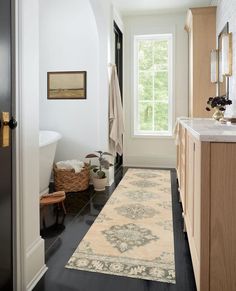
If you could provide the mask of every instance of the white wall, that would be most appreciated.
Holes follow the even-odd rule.
[[[108,132],[109,128],[108,117],[108,92],[109,80],[108,63],[112,61],[113,51],[113,18],[119,19],[119,23],[122,24],[118,12],[114,12],[110,0],[71,0],[69,5],[67,0],[41,0],[39,5],[40,9],[40,20],[39,24],[40,42],[40,129],[47,129],[56,130],[62,134],[62,139],[59,143],[56,156],[56,161],[68,159],[83,159],[86,154],[99,149],[109,151]],[[48,71],[62,71],[65,70],[87,70],[87,100],[47,100],[47,86],[46,77]],[[113,170],[111,167],[109,177],[109,184],[113,183]]]
[[[226,23],[229,22],[229,32],[233,32],[233,74],[231,78],[230,76],[229,87],[229,95],[233,102],[232,106],[227,106],[226,116],[232,116],[236,117],[236,1],[234,0],[217,0],[219,1],[214,1],[213,0],[212,5],[217,5],[217,22],[216,26],[217,30],[217,34],[216,38],[218,35],[222,30]]]
[[[108,94],[109,78],[108,63],[113,60],[114,49],[113,44],[113,18],[118,19],[120,25],[123,24],[118,12],[114,10],[109,0],[92,0],[88,1],[78,0],[72,0],[69,5],[67,0],[40,0],[40,22],[39,26],[40,36],[40,129],[47,129],[56,130],[62,134],[62,139],[59,143],[56,156],[56,160],[70,159],[75,158],[83,158],[87,153],[98,149],[105,150],[109,150],[108,135]],[[46,77],[47,71],[62,71],[65,70],[87,70],[87,100],[47,100],[47,86]]]
[[[95,17],[99,41],[99,47],[98,45],[99,53],[98,57],[99,59],[99,65],[97,75],[99,86],[98,99],[98,118],[97,120],[99,131],[98,137],[99,141],[99,148],[102,150],[109,150],[108,133],[109,129],[108,116],[108,91],[109,81],[108,68],[108,64],[111,60],[111,47],[112,33],[113,21],[112,6],[110,0],[89,0]]]
[[[124,162],[126,166],[166,167],[174,167],[176,162],[176,150],[173,138],[153,138],[133,137],[132,129],[133,99],[133,78],[134,74],[133,63],[133,35],[138,34],[174,33],[174,85],[174,93],[173,100],[174,116],[173,121],[175,121],[175,117],[182,116],[187,116],[188,112],[188,53],[187,34],[184,29],[186,13],[178,13],[176,14],[157,15],[147,16],[129,16],[124,18],[125,33],[125,44],[124,91],[125,121],[124,154]]]
[[[19,126],[16,130],[17,138],[17,158],[16,162],[17,172],[17,228],[18,228],[16,240],[17,250],[17,290],[31,290],[46,270],[44,262],[44,240],[40,238],[39,221],[39,159],[39,139],[38,135],[39,121],[39,115],[38,111],[39,105],[39,70],[38,13],[38,0],[21,0],[15,2],[16,6],[16,104],[17,118],[19,122]]]
[[[90,1],[96,21],[98,33],[99,41],[99,69],[98,73],[99,79],[99,115],[98,119],[100,124],[99,129],[99,138],[100,148],[109,151],[109,133],[108,110],[108,103],[109,98],[108,94],[110,69],[109,69],[108,65],[110,62],[114,62],[114,42],[113,21],[115,20],[122,31],[123,29],[123,22],[119,12],[115,10],[110,0],[90,0]],[[114,182],[114,167],[110,167],[109,172],[109,186]],[[114,164],[114,160],[111,159],[110,162]]]
[[[40,60],[40,129],[56,130],[62,134],[62,139],[59,143],[57,151],[56,160],[79,158],[83,158],[88,153],[100,148],[100,128],[105,126],[99,120],[100,97],[99,86],[99,42],[97,28],[94,15],[89,1],[79,0],[71,0],[69,4],[67,0],[39,0],[39,30],[40,40],[39,44]],[[47,100],[47,72],[50,71],[87,71],[87,100]]]

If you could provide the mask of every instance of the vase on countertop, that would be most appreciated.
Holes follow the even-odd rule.
[[[224,111],[223,111],[219,109],[223,107],[222,106],[220,107],[215,107],[215,111],[212,117],[214,119],[218,121],[219,121],[219,120],[224,118]]]

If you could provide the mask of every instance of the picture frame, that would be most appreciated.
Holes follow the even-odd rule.
[[[55,99],[60,100],[69,99],[73,100],[78,99],[86,99],[87,97],[87,72],[85,71],[58,71],[54,72],[47,72],[47,99]]]

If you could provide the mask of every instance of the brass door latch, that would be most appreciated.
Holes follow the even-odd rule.
[[[16,128],[17,124],[16,120],[15,120],[12,116],[10,120],[10,116],[9,112],[2,112],[2,117],[0,121],[0,147],[9,147],[10,143],[10,129],[12,129]]]

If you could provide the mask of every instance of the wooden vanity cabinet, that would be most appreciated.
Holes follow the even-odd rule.
[[[197,288],[198,291],[231,291],[236,290],[236,143],[220,142],[202,142],[197,139],[185,128],[185,204],[183,213],[190,249]]]

